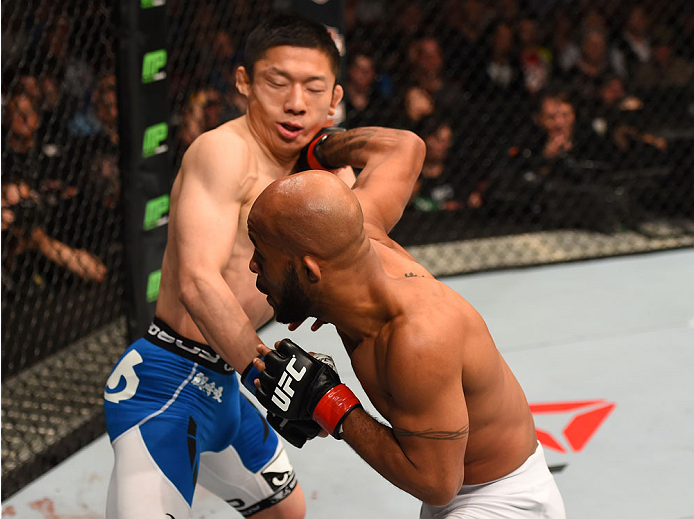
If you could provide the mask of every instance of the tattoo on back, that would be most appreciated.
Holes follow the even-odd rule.
[[[319,151],[320,157],[324,159],[327,163],[334,165],[347,165],[359,158],[358,152],[367,144],[368,139],[378,131],[376,128],[367,128],[369,127],[350,130],[346,132],[332,134],[332,135],[320,144]]]
[[[393,427],[394,434],[400,437],[416,437],[435,440],[456,440],[468,435],[469,431],[469,424],[468,424],[455,431],[437,431],[430,429],[419,431],[412,431],[401,428]]]

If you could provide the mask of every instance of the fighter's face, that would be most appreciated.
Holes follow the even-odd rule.
[[[238,90],[248,98],[248,113],[251,126],[261,139],[272,151],[282,154],[291,154],[298,153],[325,123],[329,115],[333,115],[336,107],[342,97],[342,88],[335,84],[336,80],[328,56],[317,49],[286,46],[278,46],[270,49],[254,65],[253,81],[249,82],[245,69],[240,70],[237,76]]]
[[[302,321],[308,317],[311,304],[311,300],[301,285],[297,271],[292,262],[279,251],[274,251],[260,240],[256,240],[249,230],[249,235],[254,245],[254,252],[249,264],[249,269],[257,275],[256,286],[260,292],[266,295],[268,303],[272,306],[275,312],[275,321],[286,324]]]

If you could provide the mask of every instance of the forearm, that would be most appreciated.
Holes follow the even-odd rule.
[[[357,409],[349,415],[343,424],[342,437],[354,450],[365,461],[380,474],[394,485],[426,503],[436,506],[441,506],[448,503],[458,490],[457,484],[449,485],[442,483],[442,479],[447,477],[442,468],[429,463],[417,464],[409,458],[391,428],[378,422],[362,409]]]
[[[34,229],[32,232],[32,236],[40,252],[50,260],[61,266],[67,266],[74,252],[71,248],[64,244],[47,236],[42,230]]]
[[[227,284],[220,274],[205,276],[189,276],[181,291],[181,301],[209,345],[230,365],[241,374],[257,354],[255,348],[261,341],[256,332],[255,327]]]
[[[413,142],[418,139],[411,132],[381,127],[363,127],[329,135],[320,145],[317,152],[322,160],[331,165],[338,167],[349,166],[362,169],[370,165],[374,165],[390,157],[399,156],[403,153],[407,153],[414,146]]]
[[[421,170],[425,153],[425,143],[412,132],[385,128],[367,127],[332,135],[325,140],[325,148],[321,147],[319,151],[326,150],[326,154],[332,159],[346,161],[355,167],[363,168],[352,188],[360,201],[365,218],[378,223],[386,232],[390,231],[400,218],[412,194],[413,188]]]

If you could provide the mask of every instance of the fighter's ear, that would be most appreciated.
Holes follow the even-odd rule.
[[[303,267],[307,277],[310,283],[318,283],[321,279],[322,275],[320,267],[316,261],[313,257],[307,255],[302,258]]]
[[[247,98],[250,91],[250,78],[244,66],[238,66],[236,70],[236,86],[239,92]]]
[[[335,115],[338,105],[342,99],[344,94],[343,86],[336,84],[333,90],[332,97],[329,110],[328,115],[331,116]]]

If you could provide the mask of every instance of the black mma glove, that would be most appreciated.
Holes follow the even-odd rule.
[[[279,434],[286,440],[295,447],[300,448],[304,445],[306,441],[315,438],[321,430],[320,426],[312,420],[289,420],[278,416],[268,411],[267,416],[267,421],[273,428]]]
[[[255,394],[260,403],[266,407],[270,413],[291,420],[313,420],[323,429],[340,440],[341,424],[350,412],[361,405],[358,399],[346,385],[342,384],[329,356],[321,356],[325,361],[315,358],[290,340],[285,338],[278,345],[276,349],[264,357],[265,369],[258,377],[260,385]],[[328,365],[328,358],[332,365]]]
[[[340,168],[345,165],[330,165],[320,153],[320,146],[325,139],[331,134],[345,131],[345,128],[333,127],[324,127],[315,135],[309,144],[302,149],[296,167],[296,171],[315,170],[332,170]]]

